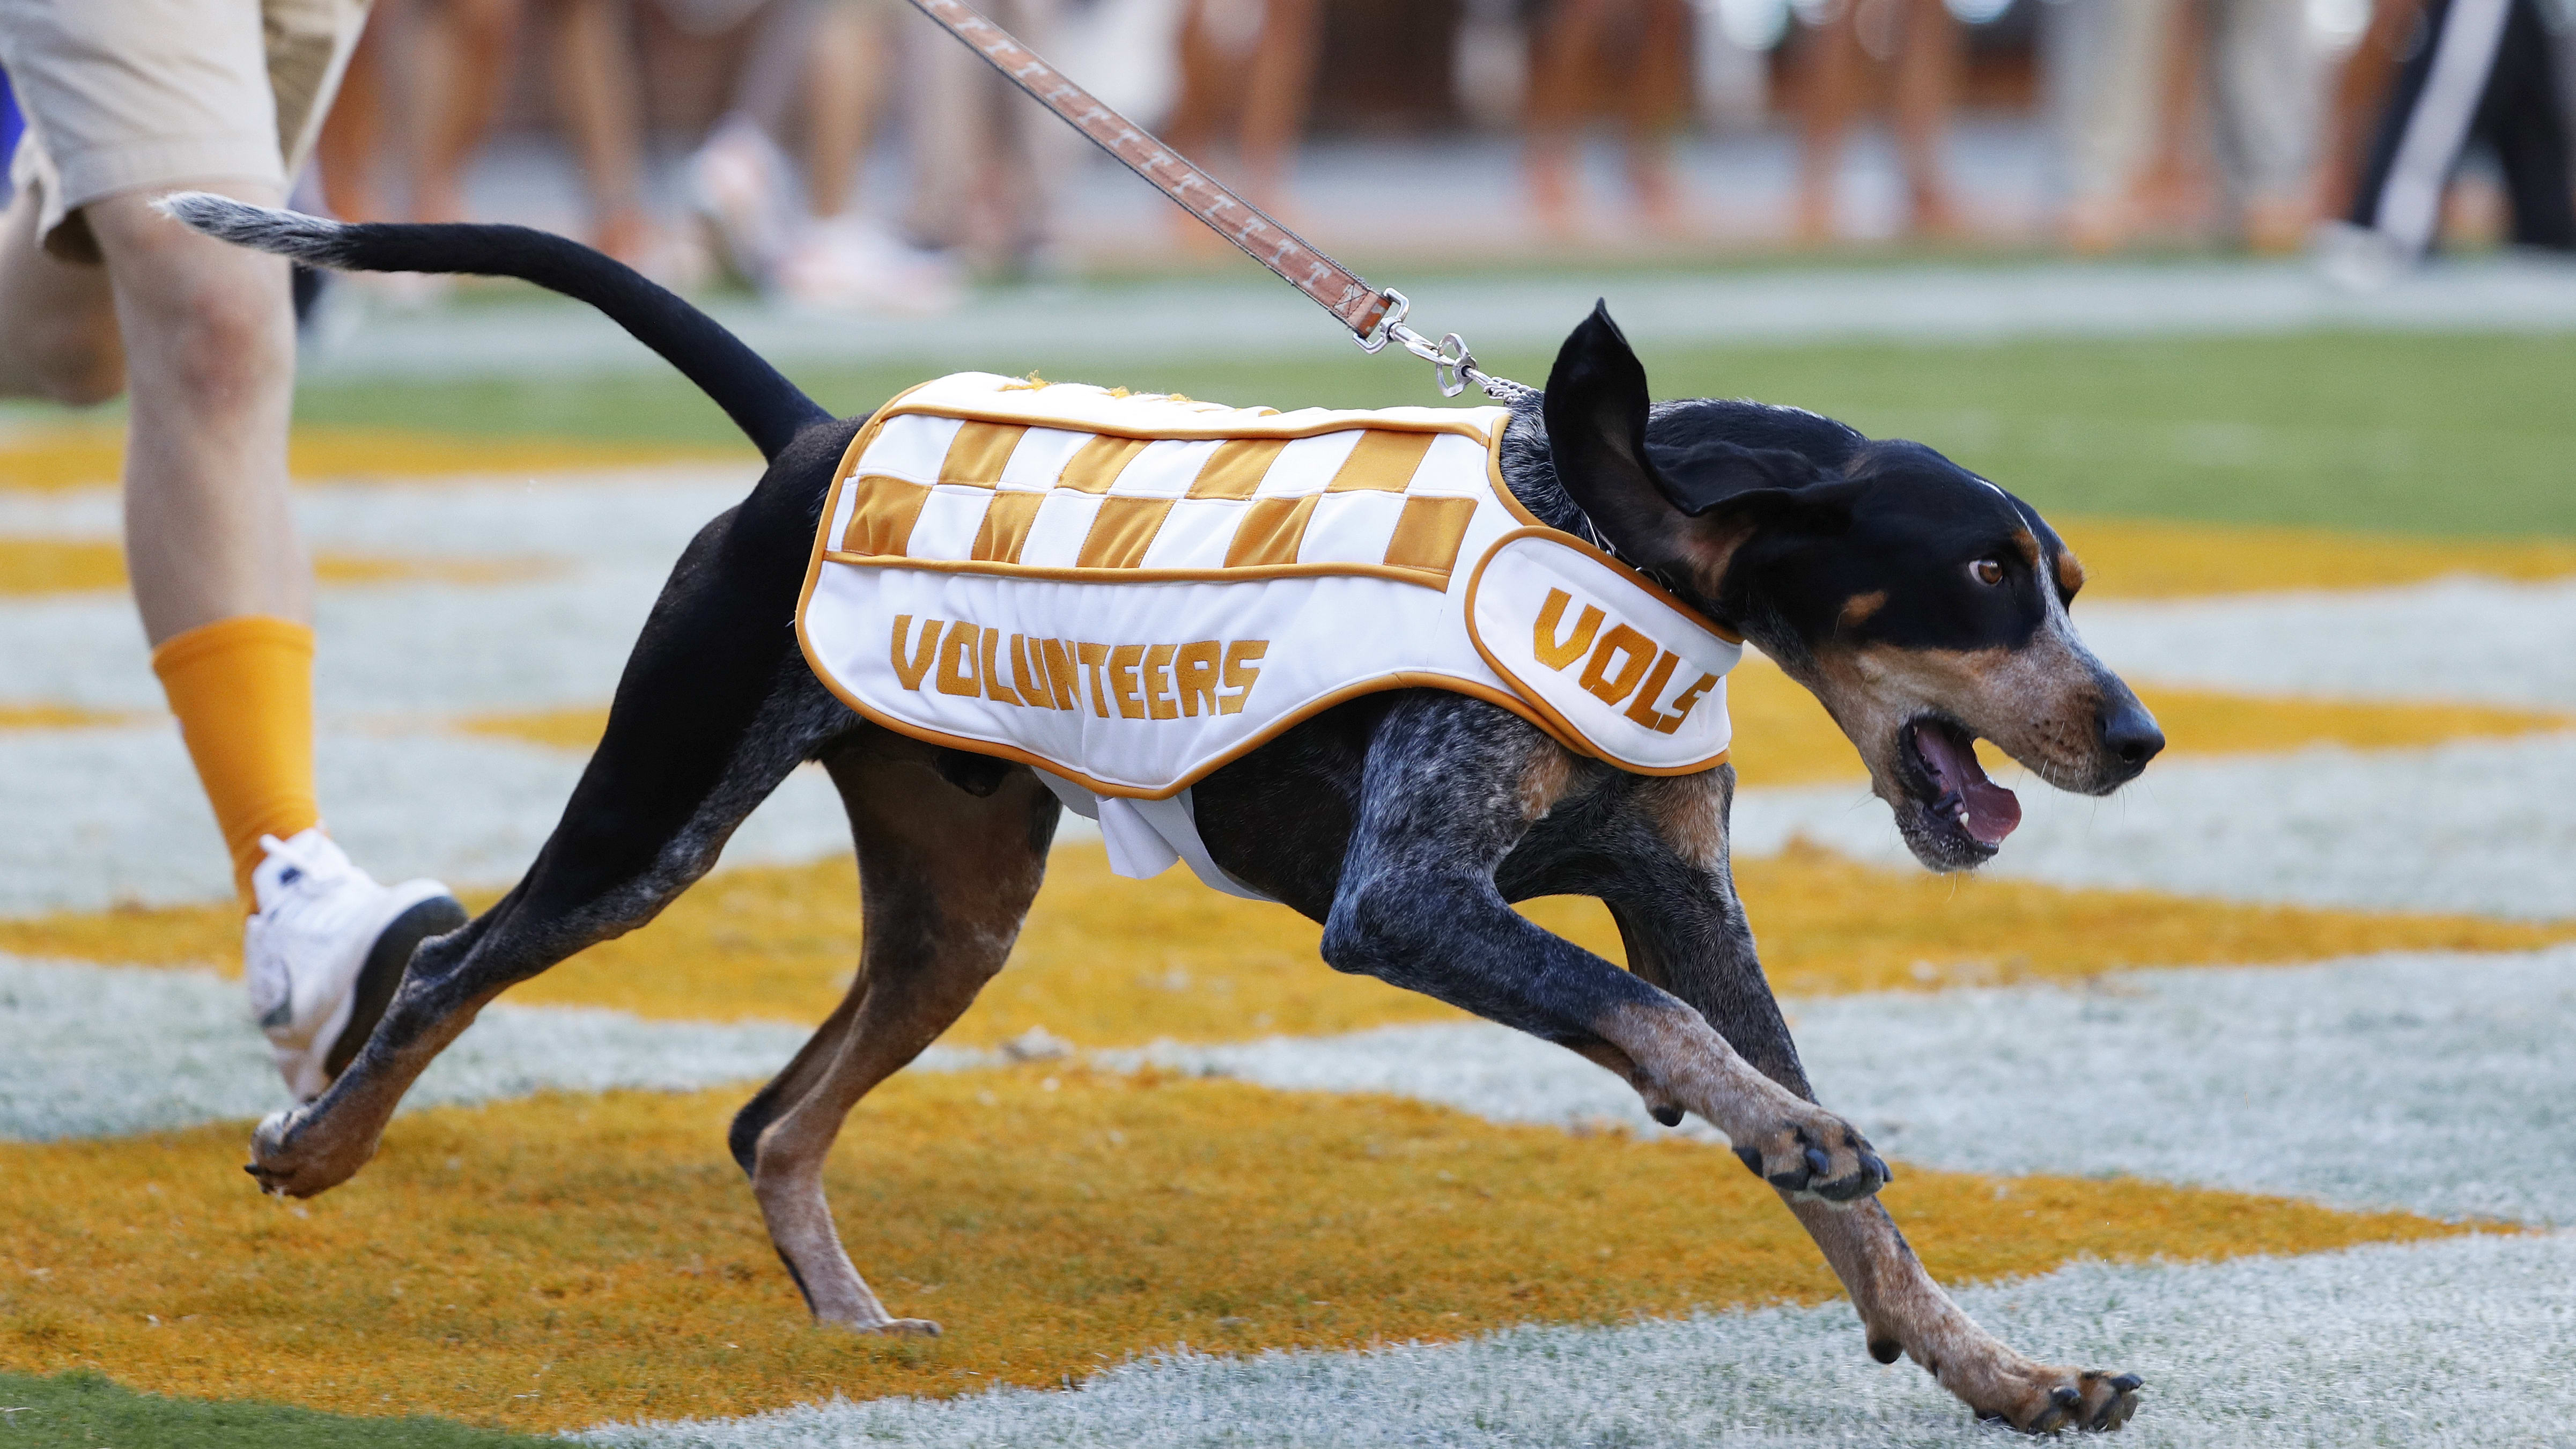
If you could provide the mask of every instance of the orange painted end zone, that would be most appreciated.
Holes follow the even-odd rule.
[[[1035,1068],[894,1079],[853,1115],[828,1177],[851,1254],[894,1312],[942,1320],[944,1338],[890,1342],[814,1327],[769,1247],[747,1185],[722,1148],[725,1120],[749,1091],[556,1097],[397,1118],[376,1161],[351,1183],[305,1205],[263,1199],[239,1173],[245,1124],[135,1139],[0,1149],[0,1366],[33,1373],[92,1366],[137,1389],[202,1397],[249,1397],[372,1416],[422,1412],[525,1429],[570,1429],[611,1419],[743,1414],[836,1395],[955,1395],[1002,1383],[1048,1386],[1174,1344],[1220,1353],[1457,1338],[1524,1322],[1589,1323],[1832,1296],[1836,1285],[1796,1221],[1725,1153],[1687,1142],[1504,1127],[1402,1100],[1281,1094],[1224,1082],[1105,1077]],[[2402,1214],[2346,1214],[2294,1202],[2117,1180],[1994,1179],[1907,1168],[1886,1196],[1931,1270],[1950,1283],[2038,1273],[2080,1257],[2190,1261],[2444,1237],[2465,1229]]]

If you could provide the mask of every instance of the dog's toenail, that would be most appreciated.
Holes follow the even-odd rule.
[[[1660,1105],[1649,1108],[1650,1114],[1658,1123],[1666,1127],[1674,1127],[1681,1124],[1684,1114],[1680,1107],[1671,1105]]]
[[[1816,1148],[1810,1147],[1805,1150],[1803,1157],[1811,1173],[1818,1177],[1828,1177],[1831,1172],[1831,1159],[1827,1154]]]
[[[2133,1373],[2124,1373],[2110,1380],[2110,1386],[2116,1391],[2122,1393],[2134,1392],[2144,1384],[2140,1375]]]
[[[1864,1168],[1870,1173],[1874,1173],[1882,1183],[1892,1183],[1894,1176],[1892,1170],[1884,1160],[1872,1153],[1864,1153],[1862,1159]]]
[[[1893,1364],[1903,1355],[1902,1343],[1894,1339],[1872,1340],[1868,1345],[1868,1352],[1875,1361],[1882,1364]]]
[[[1758,1150],[1747,1147],[1734,1148],[1734,1154],[1748,1170],[1758,1177],[1763,1176],[1762,1165],[1762,1155]]]
[[[2053,1403],[2062,1408],[2071,1410],[2081,1404],[2081,1394],[2074,1388],[2061,1386],[2053,1391],[2051,1397]]]

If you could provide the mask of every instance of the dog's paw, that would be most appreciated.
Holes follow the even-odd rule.
[[[1734,1153],[1749,1169],[1784,1194],[1847,1204],[1872,1195],[1893,1178],[1892,1171],[1854,1128],[1831,1114],[1815,1109],[1804,1120],[1787,1122],[1752,1143],[1736,1143]]]
[[[351,1178],[373,1156],[373,1139],[352,1146],[316,1129],[315,1109],[309,1104],[273,1113],[257,1125],[251,1142],[251,1162],[244,1168],[269,1195],[298,1198],[311,1197]]]
[[[940,1324],[932,1320],[908,1318],[891,1318],[868,1323],[839,1322],[832,1325],[851,1332],[890,1337],[918,1337],[933,1338],[941,1336],[942,1330]]]
[[[2005,1403],[1975,1406],[1979,1420],[2000,1422],[2028,1434],[2053,1434],[2069,1429],[2090,1432],[2115,1432],[2136,1413],[2142,1381],[2136,1373],[2111,1374],[2105,1371],[2034,1365],[2011,1378]]]

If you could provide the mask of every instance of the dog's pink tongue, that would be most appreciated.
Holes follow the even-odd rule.
[[[1947,729],[1925,727],[1918,732],[1918,745],[1944,792],[1957,791],[1965,808],[1965,826],[1971,836],[1989,846],[1999,844],[2019,825],[2022,813],[2015,793],[1991,781],[1975,758],[1973,747],[1956,745]]]

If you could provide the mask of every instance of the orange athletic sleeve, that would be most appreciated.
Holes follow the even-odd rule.
[[[166,640],[151,657],[231,855],[237,889],[246,911],[256,908],[250,876],[265,854],[259,842],[263,834],[286,838],[320,822],[314,784],[311,670],[315,640],[310,627],[273,616],[238,616],[191,629]]]

